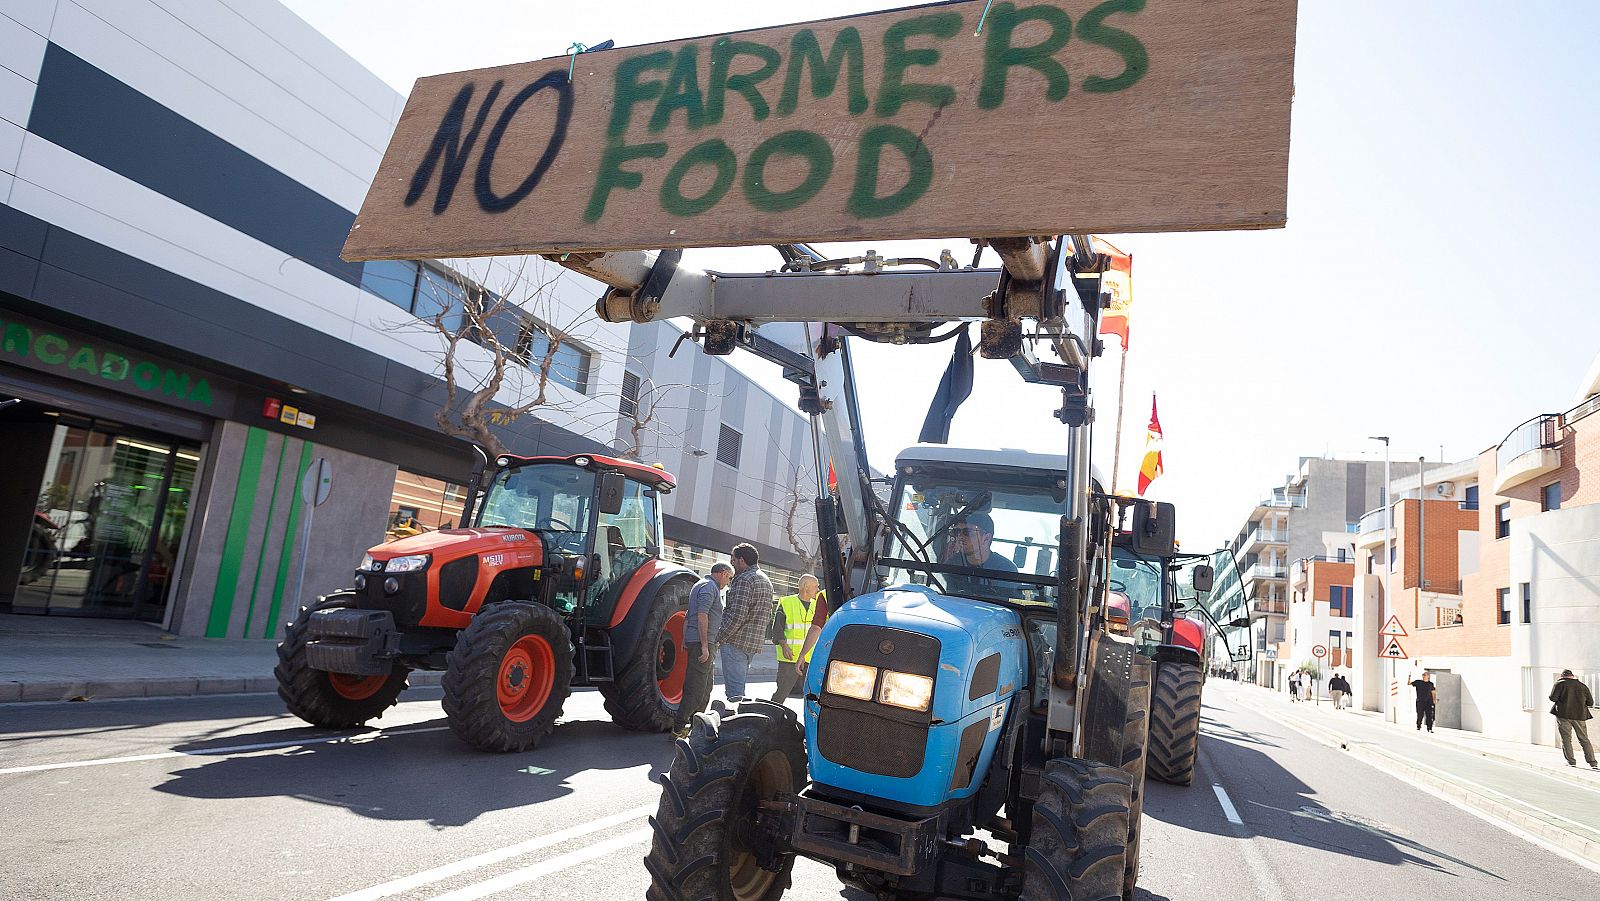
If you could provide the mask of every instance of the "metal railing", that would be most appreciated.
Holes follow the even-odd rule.
[[[1496,469],[1503,469],[1510,463],[1522,455],[1531,451],[1552,446],[1558,443],[1560,414],[1542,414],[1514,428],[1499,445],[1496,452]]]
[[[1288,576],[1286,566],[1257,563],[1246,570],[1243,580],[1247,582],[1252,580],[1271,579],[1284,579]]]
[[[1251,531],[1244,541],[1243,546],[1248,547],[1260,543],[1283,544],[1288,543],[1288,535],[1286,530],[1274,530],[1257,528]]]
[[[1306,496],[1302,494],[1276,494],[1263,500],[1259,506],[1274,508],[1304,508],[1306,504]]]

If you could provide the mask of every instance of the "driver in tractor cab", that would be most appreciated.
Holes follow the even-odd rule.
[[[963,515],[951,525],[952,539],[947,546],[945,562],[955,565],[1013,573],[1017,572],[1017,567],[1012,561],[992,551],[995,528],[992,517],[988,513],[974,511]],[[951,576],[953,583],[975,588],[994,588],[1001,584],[995,580],[964,574]]]

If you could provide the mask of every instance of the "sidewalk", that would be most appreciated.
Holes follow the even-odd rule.
[[[0,702],[89,700],[118,698],[167,697],[246,692],[275,692],[276,641],[266,640],[231,640],[175,637],[150,624],[135,622],[0,614]],[[769,647],[752,664],[750,676],[754,681],[770,681],[776,674],[776,659]],[[439,685],[441,672],[414,671],[409,678],[413,687]]]
[[[1342,749],[1399,776],[1591,863],[1600,864],[1600,772],[1587,769],[1580,757],[1578,769],[1566,766],[1559,749],[1492,738],[1480,734],[1441,728],[1432,733],[1418,732],[1411,721],[1393,725],[1371,711],[1333,710],[1331,703],[1291,703],[1285,694],[1227,682],[1225,689],[1233,698],[1318,739]]]

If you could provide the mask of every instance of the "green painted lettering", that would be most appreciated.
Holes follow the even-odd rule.
[[[869,102],[864,86],[864,52],[858,29],[848,26],[836,36],[825,61],[813,29],[800,29],[791,40],[787,73],[776,111],[778,117],[791,115],[797,108],[802,72],[809,65],[812,96],[819,99],[831,96],[838,83],[842,70],[847,66],[848,113],[857,115],[868,110]]]
[[[748,158],[743,176],[743,192],[753,207],[764,212],[782,212],[801,206],[817,194],[830,178],[834,164],[834,156],[827,142],[820,135],[807,131],[795,130],[781,133],[759,144]],[[805,160],[807,167],[806,177],[796,187],[783,191],[773,191],[767,183],[765,168],[773,155],[793,156]]]
[[[207,380],[201,377],[189,393],[188,400],[201,406],[210,407],[213,402],[211,390]]]
[[[32,335],[30,330],[22,324],[13,322],[6,324],[0,346],[5,352],[24,357],[29,355],[32,342]]]
[[[125,357],[107,352],[102,358],[100,373],[102,378],[113,381],[119,381],[127,378],[129,370],[129,362]]]
[[[1052,56],[1068,42],[1071,32],[1071,20],[1065,12],[1054,6],[1034,6],[1019,10],[1013,3],[1003,2],[993,6],[987,25],[984,60],[978,103],[980,109],[993,109],[1003,105],[1009,69],[1013,67],[1034,68],[1046,81],[1046,98],[1054,103],[1068,94],[1069,78],[1065,68]],[[1030,21],[1039,21],[1049,26],[1049,34],[1037,43],[1026,46],[1013,46],[1010,40],[1017,26]]]
[[[704,109],[702,93],[698,81],[698,62],[697,45],[687,43],[678,51],[664,91],[647,126],[651,132],[660,132],[668,125],[673,112],[679,108],[685,111],[687,124],[690,129],[699,129],[704,122]]]
[[[98,370],[98,362],[93,348],[87,345],[83,345],[75,352],[68,363],[68,368],[72,370],[80,370],[92,374]]]
[[[955,95],[954,87],[924,83],[907,83],[904,79],[906,70],[914,66],[933,66],[941,57],[940,51],[932,47],[912,49],[906,47],[907,38],[919,35],[928,35],[941,39],[949,39],[961,29],[960,13],[948,12],[925,15],[900,21],[889,27],[884,34],[884,63],[883,76],[875,111],[879,117],[893,116],[907,103],[925,103],[935,107],[942,107],[953,102]]]
[[[132,367],[132,381],[140,390],[152,391],[156,389],[160,383],[161,375],[160,369],[152,363],[146,362],[139,362]]]
[[[658,98],[663,90],[663,84],[660,80],[640,81],[640,75],[651,70],[666,70],[673,59],[670,51],[664,50],[629,58],[620,63],[614,75],[614,96],[611,119],[607,131],[608,137],[618,139],[626,132],[634,106]]]
[[[878,218],[902,211],[918,200],[930,185],[933,173],[932,155],[920,138],[909,130],[895,125],[881,124],[865,130],[861,136],[854,187],[847,201],[847,210],[861,218]],[[888,196],[879,196],[879,173],[882,151],[886,147],[892,147],[904,154],[908,171],[907,183]]]
[[[733,151],[721,139],[712,139],[691,148],[667,173],[660,190],[661,205],[669,213],[680,216],[692,216],[709,210],[726,194],[734,180],[737,164]],[[716,176],[711,185],[698,197],[688,198],[682,194],[682,181],[691,170],[703,163],[716,166]]]
[[[723,36],[712,45],[705,120],[710,124],[717,124],[722,120],[725,107],[726,92],[732,90],[742,95],[751,106],[754,121],[760,122],[769,115],[770,108],[756,86],[773,75],[781,64],[781,53],[770,47],[749,41],[734,41]],[[760,61],[760,66],[748,73],[730,74],[732,63],[738,56],[750,56]]]
[[[188,395],[190,387],[188,374],[167,369],[163,374],[161,384],[161,390],[164,394],[182,399]]]
[[[42,333],[35,342],[33,349],[35,354],[41,362],[53,365],[59,365],[65,362],[65,352],[68,346],[68,342],[60,336],[49,333]]]
[[[633,190],[642,185],[642,177],[640,173],[623,169],[625,163],[639,159],[659,159],[665,156],[668,148],[664,141],[635,145],[626,145],[619,139],[609,141],[603,153],[597,173],[594,187],[584,217],[587,222],[596,222],[603,216],[610,192],[615,189]]]
[[[1078,35],[1086,42],[1107,48],[1118,54],[1123,59],[1124,69],[1120,74],[1110,77],[1091,75],[1084,79],[1083,87],[1086,92],[1101,93],[1121,91],[1138,82],[1149,68],[1148,52],[1139,40],[1127,32],[1104,24],[1104,20],[1113,13],[1136,13],[1145,9],[1145,0],[1106,0],[1083,15],[1079,21]]]

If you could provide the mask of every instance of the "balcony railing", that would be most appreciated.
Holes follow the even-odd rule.
[[[1274,579],[1285,579],[1287,575],[1286,566],[1257,563],[1246,570],[1243,581],[1248,582],[1253,580]]]
[[[1386,508],[1381,507],[1364,513],[1360,518],[1356,532],[1360,534],[1382,530],[1387,526],[1385,518]]]
[[[1259,544],[1288,544],[1288,534],[1286,530],[1275,530],[1258,528],[1249,533],[1242,545],[1247,548]]]
[[[1498,447],[1496,461],[1497,469],[1503,469],[1521,455],[1540,448],[1551,447],[1558,443],[1560,417],[1556,414],[1545,414],[1529,420],[1513,429]]]
[[[1302,494],[1275,494],[1261,501],[1260,506],[1274,508],[1304,508],[1306,504],[1306,496]]]
[[[1257,600],[1252,602],[1251,611],[1251,616],[1255,617],[1271,615],[1287,615],[1287,602],[1282,600]]]

